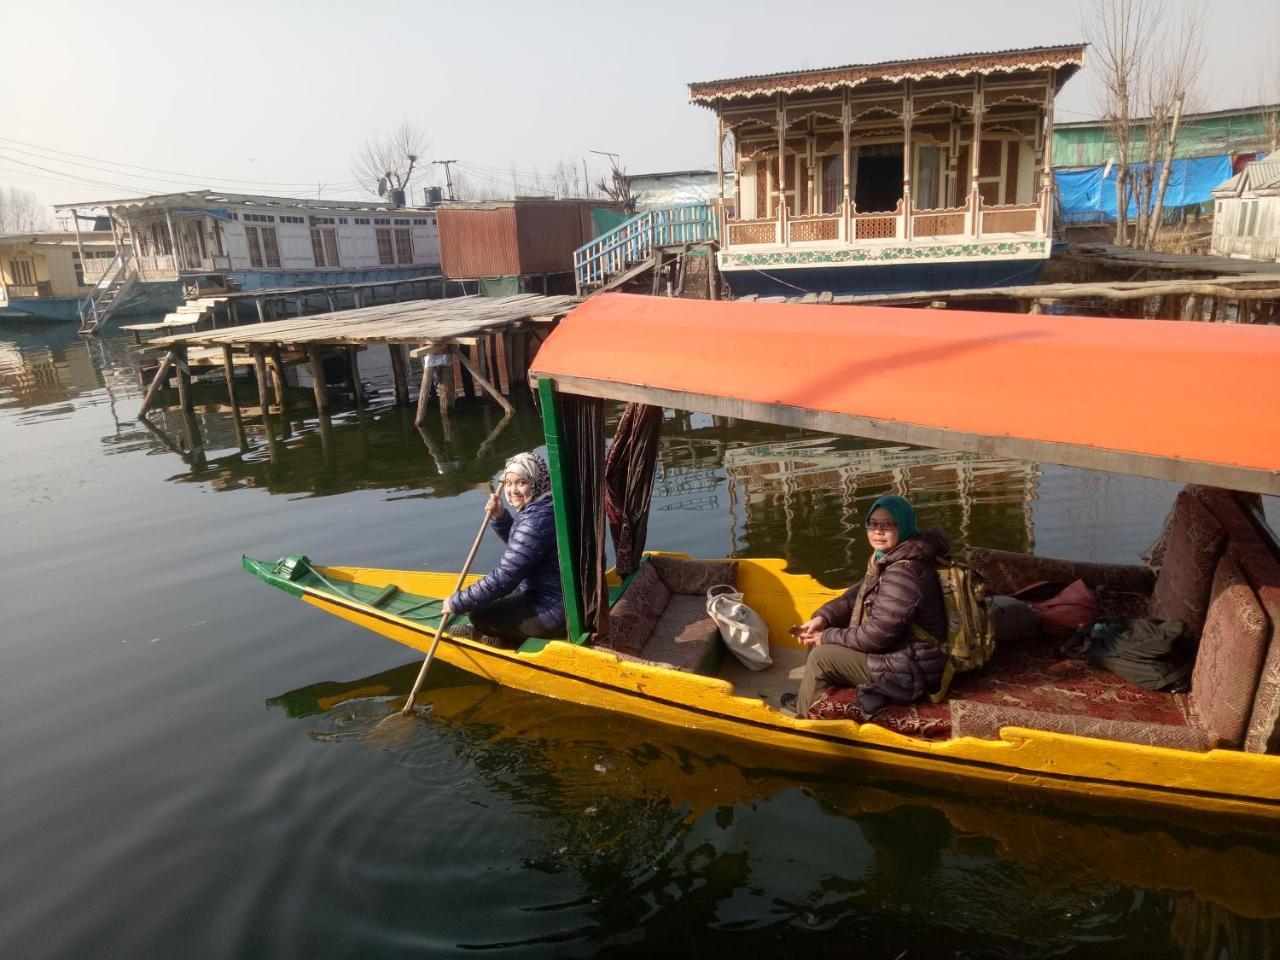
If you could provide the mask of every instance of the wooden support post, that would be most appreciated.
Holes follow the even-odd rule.
[[[511,362],[511,367],[510,371],[512,382],[519,383],[527,381],[528,362],[527,353],[527,333],[522,329],[515,329],[509,335]]]
[[[363,409],[364,405],[363,385],[360,379],[357,354],[359,348],[352,346],[345,349],[345,354],[347,362],[347,380],[349,389],[352,394],[357,411]]]
[[[224,374],[226,381],[229,400],[233,410],[238,410],[235,386],[235,378],[233,358],[233,348],[229,345],[224,345],[222,349]]]
[[[403,407],[409,403],[407,382],[403,347],[398,344],[388,344],[392,370],[396,405]]]
[[[273,345],[270,349],[270,364],[276,402],[280,409],[282,414],[286,414],[287,404],[285,369],[279,345]]]
[[[153,404],[160,388],[167,380],[169,372],[176,358],[176,351],[171,349],[162,360],[146,393],[137,418],[141,420]]]
[[[495,335],[495,349],[497,364],[498,384],[502,393],[506,395],[510,395],[511,372],[510,368],[511,350],[510,335],[500,332]]]
[[[425,419],[429,403],[431,376],[430,355],[422,357],[422,373],[419,388],[415,418],[415,426],[421,426]]]
[[[464,358],[460,357],[467,370],[478,369],[482,362],[481,357],[481,349],[479,345],[474,344],[467,347],[467,351],[470,355],[470,363],[467,363]],[[472,395],[476,397],[482,396],[482,389],[473,377],[472,386]]]
[[[191,379],[190,370],[187,364],[187,348],[183,345],[179,345],[174,348],[174,363],[177,368],[177,376],[180,405],[184,413],[192,413],[194,408],[191,393]]]
[[[335,296],[332,290],[327,290],[325,291],[329,309],[330,312],[336,312],[337,308]]]
[[[447,414],[453,404],[457,382],[461,380],[458,361],[450,351],[450,363],[440,368],[440,373],[437,385],[437,398],[443,414]]]
[[[255,298],[255,305],[259,324],[266,321],[264,302],[261,298]]]
[[[329,403],[324,374],[324,368],[318,348],[310,346],[307,350],[317,411],[322,415],[327,414]]]
[[[505,412],[511,413],[514,409],[509,400],[500,393],[489,380],[482,375],[459,350],[456,355],[471,375],[474,381],[496,400]]]
[[[363,306],[362,299],[363,301],[362,291],[357,288],[352,288],[352,294],[354,307],[358,309]]]
[[[455,399],[465,397],[465,384],[462,375],[462,370],[458,356],[451,351],[452,394]]]
[[[261,349],[254,349],[251,354],[253,359],[258,392],[259,406],[265,418],[269,408],[269,399],[268,378],[264,354]]]

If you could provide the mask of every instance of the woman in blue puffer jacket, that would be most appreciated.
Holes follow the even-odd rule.
[[[545,460],[533,453],[520,453],[508,460],[500,476],[502,491],[516,515],[512,517],[496,494],[491,494],[487,507],[490,524],[508,547],[494,569],[479,581],[444,600],[444,611],[467,614],[477,634],[512,642],[529,637],[563,637],[566,629],[549,473]]]

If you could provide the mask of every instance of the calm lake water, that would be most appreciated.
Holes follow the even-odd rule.
[[[495,688],[441,664],[432,669],[426,718],[387,732],[375,725],[411,683],[420,659],[409,650],[302,605],[240,572],[240,557],[304,552],[323,563],[456,570],[475,531],[487,479],[509,454],[542,443],[537,414],[524,402],[511,423],[477,401],[457,410],[447,438],[433,408],[425,438],[389,401],[389,379],[372,352],[361,368],[383,407],[338,415],[324,431],[298,410],[289,426],[229,417],[221,387],[203,388],[196,432],[172,411],[140,424],[135,348],[123,337],[83,342],[70,326],[0,326],[0,850],[0,955],[6,958],[540,956],[794,956],[801,951],[892,960],[937,957],[1280,957],[1280,839],[1203,821],[1177,825],[943,780],[908,781],[889,771],[807,766],[784,755]],[[869,444],[692,416],[667,423],[649,546],[705,555],[776,556],[834,586],[855,578],[866,561],[859,520],[874,495],[903,491],[959,541],[1097,560],[1133,561],[1156,534],[1178,488],[1164,483]],[[499,554],[491,539],[476,562],[489,566]]]

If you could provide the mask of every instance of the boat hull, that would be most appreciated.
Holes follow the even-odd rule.
[[[908,737],[872,724],[790,718],[756,697],[739,696],[728,681],[622,660],[608,652],[559,641],[528,643],[518,651],[496,648],[445,634],[436,657],[483,679],[515,689],[687,729],[706,731],[841,763],[850,762],[940,776],[953,776],[1024,787],[1030,790],[1210,813],[1280,820],[1280,757],[1221,750],[1197,753],[1017,728],[1003,728],[999,741],[962,738],[935,742]],[[290,582],[266,565],[245,558],[250,572],[325,612],[420,651],[428,650],[434,636],[432,624],[414,621],[315,586]],[[834,593],[809,578],[785,573],[783,561],[739,560],[740,583],[747,600],[769,623],[772,637],[785,636],[785,624]],[[330,582],[378,588],[394,583],[414,595],[441,597],[452,591],[453,575],[357,568],[315,567]]]

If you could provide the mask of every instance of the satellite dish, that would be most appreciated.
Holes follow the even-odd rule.
[[[379,179],[377,192],[380,197],[386,197],[387,193],[387,177],[383,177]]]

